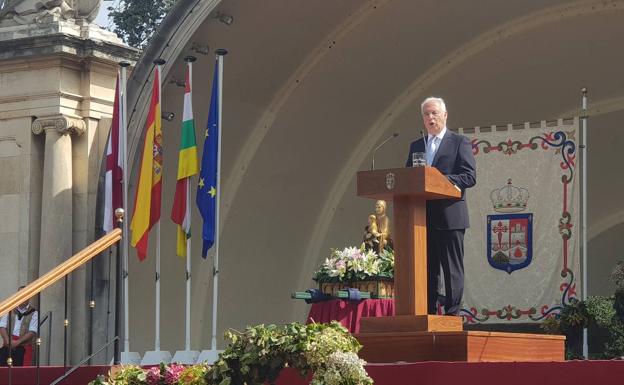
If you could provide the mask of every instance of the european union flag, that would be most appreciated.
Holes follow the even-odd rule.
[[[217,61],[215,65],[214,77],[213,81],[210,107],[207,126],[205,133],[205,137],[198,188],[196,198],[196,202],[203,220],[202,238],[203,237],[202,257],[206,259],[208,250],[212,247],[215,241],[217,198],[217,190],[219,187],[217,177],[219,153],[218,152],[219,138],[218,127],[220,110],[218,97],[219,74]]]

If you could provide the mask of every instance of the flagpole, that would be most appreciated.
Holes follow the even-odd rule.
[[[126,218],[131,218],[128,202],[128,183],[129,171],[127,166],[128,162],[127,139],[127,68],[131,64],[125,61],[118,64],[121,66],[121,129],[120,137],[121,137],[119,149],[122,153],[122,165],[123,169],[122,180],[123,197],[122,205],[125,210]],[[129,298],[128,265],[128,255],[129,243],[128,228],[130,221],[125,219],[122,224],[122,264],[123,268],[122,272],[123,286],[124,320],[123,337],[124,335],[124,353],[128,354],[130,350],[129,343]]]
[[[191,192],[190,194],[192,176],[198,173],[197,147],[192,102],[192,64],[197,58],[193,56],[187,56],[183,59],[187,64],[184,99],[177,181],[171,218],[178,226],[177,237],[176,254],[186,258],[186,269],[185,280],[186,292],[185,315],[185,349],[175,353],[172,361],[183,364],[195,364],[199,355],[199,351],[191,351],[191,271],[192,267],[191,236]]]
[[[155,223],[156,231],[156,255],[155,278],[155,341],[154,345],[157,352],[160,351],[160,305],[161,299],[160,292],[161,244],[161,223],[160,219]],[[162,81],[163,83],[162,74],[162,66],[167,62],[163,59],[156,59],[154,63],[158,72],[159,80],[158,88],[159,100],[159,104],[162,110]],[[161,113],[161,111],[157,111],[157,115]],[[156,119],[161,118],[158,115]]]
[[[185,326],[185,351],[189,352],[191,350],[190,345],[191,312],[191,265],[192,267],[191,258],[191,238],[187,236],[186,243],[186,249],[187,253],[186,258],[186,303]],[[191,213],[190,209],[191,203],[191,195],[190,191],[191,187],[191,177],[189,176],[186,180],[186,218],[191,218]],[[190,90],[192,96],[192,86],[193,82],[192,63],[197,59],[191,55],[184,58],[188,65]]]
[[[203,227],[203,238],[202,257],[206,258],[208,250],[214,246],[215,253],[213,257],[213,287],[212,310],[212,330],[211,349],[202,351],[197,362],[213,363],[218,359],[217,340],[218,305],[219,245],[220,222],[219,215],[221,191],[220,175],[221,171],[221,149],[223,118],[222,120],[223,76],[223,58],[228,52],[223,49],[217,49],[216,53],[210,102],[210,107],[206,131],[199,182],[197,192],[197,204],[204,222]]]
[[[191,245],[191,241],[190,237],[187,237],[186,242],[187,251],[186,260],[186,303],[185,326],[185,351],[190,351],[190,343],[191,313]],[[190,219],[190,207],[191,197],[190,190],[191,186],[189,177],[185,182],[187,186],[186,191],[186,214]]]
[[[581,216],[582,220],[581,224],[582,238],[582,252],[581,256],[582,262],[583,281],[582,288],[582,301],[587,301],[588,289],[587,253],[587,122],[588,118],[587,101],[587,88],[582,87],[582,145],[580,146],[582,158],[581,170],[582,180],[582,189]],[[587,326],[583,330],[583,355],[586,360],[588,357],[588,341]]]
[[[218,64],[218,70],[219,72],[218,81],[218,140],[217,175],[216,179],[217,183],[216,190],[215,229],[215,253],[213,263],[213,295],[212,318],[212,329],[211,350],[216,352],[217,346],[218,294],[219,255],[220,223],[220,208],[221,186],[220,180],[221,172],[221,161],[222,117],[223,76],[223,71],[224,57],[228,52],[224,49],[218,49],[215,51]]]
[[[154,347],[154,351],[146,351],[140,365],[154,365],[171,362],[171,354],[167,351],[161,351],[160,329],[161,299],[160,286],[161,270],[161,228],[160,207],[158,207],[159,214],[154,226],[156,233],[155,279],[155,311],[154,316],[155,322]],[[154,81],[158,94],[157,107],[154,112],[154,121],[155,127],[159,127],[162,135],[162,127],[159,123],[162,118],[162,82],[163,84],[162,66],[167,62],[161,58],[153,60],[155,73],[155,79],[158,78],[158,82]],[[154,142],[161,146],[162,139],[155,135]],[[163,170],[161,159],[160,170],[160,178],[162,182]],[[161,205],[160,190],[158,193],[158,205]],[[149,205],[153,204],[154,196],[152,194],[152,201]],[[150,207],[150,223],[152,213]],[[149,188],[154,189],[153,183]],[[150,170],[153,176],[154,170]],[[152,156],[156,157],[157,153]]]

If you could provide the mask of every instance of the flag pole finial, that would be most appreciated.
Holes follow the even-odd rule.
[[[122,208],[117,208],[115,211],[115,216],[120,227],[121,227],[124,220],[125,212],[126,211]]]
[[[123,68],[129,67],[131,64],[132,63],[125,61],[123,61],[119,63],[119,66]]]
[[[190,55],[184,57],[184,61],[188,63],[190,62],[191,63],[196,61],[198,59],[194,56]]]
[[[224,56],[229,52],[225,49],[220,48],[215,51],[216,54],[220,56]]]

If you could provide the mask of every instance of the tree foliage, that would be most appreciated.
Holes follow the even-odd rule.
[[[125,42],[132,47],[140,48],[144,48],[152,36],[157,30],[160,23],[164,17],[177,0],[162,0],[158,1],[144,0],[120,0],[117,5],[109,8],[109,16],[115,24],[114,32]]]

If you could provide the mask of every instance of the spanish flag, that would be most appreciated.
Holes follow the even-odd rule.
[[[192,65],[189,61],[187,68],[186,79],[186,89],[184,97],[183,115],[177,177],[177,182],[171,216],[174,223],[178,224],[177,228],[177,255],[183,257],[187,256],[187,240],[191,235],[191,217],[189,201],[190,201],[190,178],[198,173],[198,161],[196,137],[192,106],[192,94],[191,89],[192,69]]]
[[[162,166],[163,161],[162,154],[162,135],[160,93],[160,78],[159,67],[156,66],[154,74],[152,97],[145,128],[144,143],[139,174],[139,179],[136,191],[133,213],[130,226],[131,234],[131,245],[136,248],[139,260],[145,260],[147,253],[149,231],[160,219]]]

